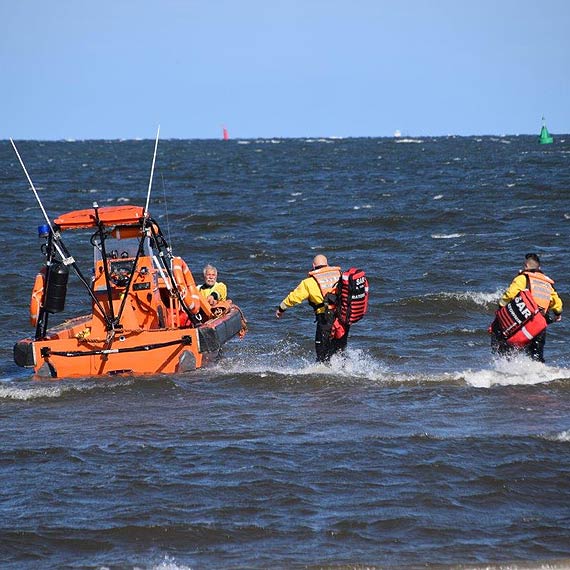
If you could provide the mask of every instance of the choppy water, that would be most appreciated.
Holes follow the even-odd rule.
[[[169,232],[176,252],[197,272],[212,261],[250,321],[248,337],[228,343],[223,360],[212,368],[174,377],[36,382],[12,363],[12,343],[28,334],[28,295],[41,260],[36,232],[42,216],[9,143],[0,141],[0,220],[3,233],[0,352],[0,555],[2,568],[277,568],[570,567],[570,368],[567,321],[550,327],[546,349],[547,366],[525,360],[497,361],[490,356],[487,330],[498,296],[516,272],[526,251],[536,251],[568,304],[567,239],[570,220],[570,139],[539,147],[535,137],[201,141],[160,141],[150,211]],[[17,145],[50,215],[98,204],[128,202],[144,205],[154,142],[149,141],[21,142]],[[280,322],[273,317],[275,305],[303,278],[316,252],[326,253],[333,264],[363,266],[369,274],[372,296],[369,317],[353,327],[348,354],[330,367],[313,364],[314,327],[308,306],[290,310]],[[71,291],[66,317],[80,309],[80,293]],[[76,252],[87,255],[86,243],[76,243]]]

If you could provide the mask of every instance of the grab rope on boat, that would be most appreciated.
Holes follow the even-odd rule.
[[[106,349],[87,351],[54,351],[47,347],[43,347],[41,350],[41,355],[43,358],[47,358],[51,356],[74,357],[89,356],[136,352],[148,351],[176,345],[188,346],[192,344],[192,338],[188,335],[184,335],[181,339],[159,343],[143,345],[135,347],[122,348]]]

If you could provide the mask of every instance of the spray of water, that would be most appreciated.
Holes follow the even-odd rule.
[[[477,371],[468,370],[457,374],[470,385],[480,388],[489,388],[496,385],[532,385],[546,383],[563,379],[570,378],[570,370],[546,365],[532,360],[521,354],[508,358],[497,358],[493,360],[491,368]]]

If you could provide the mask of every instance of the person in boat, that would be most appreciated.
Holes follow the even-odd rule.
[[[219,301],[225,301],[227,298],[227,288],[225,284],[217,281],[218,273],[217,268],[209,264],[204,267],[203,271],[204,283],[199,288],[200,293],[212,307]]]
[[[512,301],[523,291],[529,291],[540,311],[545,316],[547,324],[560,321],[564,304],[554,288],[554,281],[543,273],[538,255],[534,253],[527,253],[522,268],[513,280],[499,301],[499,308],[503,307]],[[546,328],[529,342],[524,348],[524,352],[532,359],[544,363],[544,348],[546,337]],[[499,326],[499,322],[496,318],[491,326],[492,338],[492,348],[495,353],[502,355],[507,355],[513,352],[514,348],[507,344]]]
[[[335,315],[333,303],[335,299],[332,297],[342,272],[339,267],[329,266],[327,258],[321,253],[313,258],[312,271],[308,272],[308,277],[302,280],[297,287],[288,294],[278,307],[275,314],[276,318],[280,319],[286,310],[306,300],[315,312],[316,329],[315,340],[315,349],[318,362],[328,362],[333,354],[346,348],[349,330],[348,325],[344,334],[339,338],[333,338],[331,333]]]

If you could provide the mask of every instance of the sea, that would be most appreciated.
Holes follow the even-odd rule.
[[[491,353],[488,329],[501,294],[521,268],[526,252],[536,252],[564,302],[569,305],[570,136],[557,135],[552,145],[539,145],[537,136],[252,139],[244,140],[160,140],[149,194],[155,140],[15,141],[46,215],[52,219],[67,211],[98,205],[145,204],[198,279],[205,264],[212,262],[248,321],[248,335],[226,343],[221,360],[195,372],[162,376],[39,380],[13,363],[13,343],[32,334],[28,312],[33,281],[44,260],[37,231],[45,218],[9,140],[0,142],[0,226],[3,232],[0,266],[0,569],[176,570],[229,569],[570,569],[570,327],[566,318],[548,328],[544,365],[520,356],[502,360]],[[371,287],[367,316],[352,327],[347,351],[326,365],[314,362],[314,315],[305,302],[275,319],[276,306],[309,272],[313,256],[324,253],[332,265],[365,269]],[[52,316],[52,325],[83,313],[88,301],[72,277],[64,313]],[[82,268],[91,269],[90,238],[70,233],[62,238]]]

